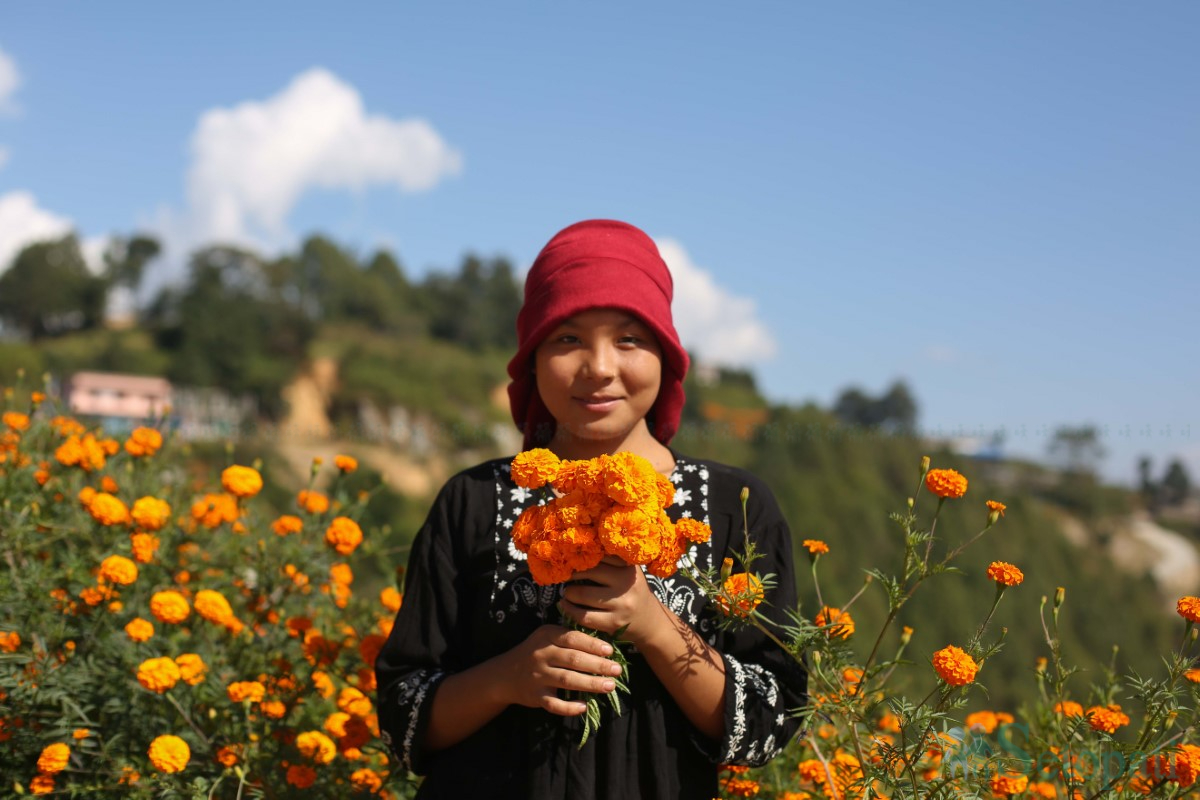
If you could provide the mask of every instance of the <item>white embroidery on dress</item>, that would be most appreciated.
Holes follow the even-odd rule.
[[[733,762],[736,757],[746,730],[744,673],[742,666],[738,660],[727,654],[725,656],[733,672],[732,682],[734,690],[734,715],[726,749],[722,756],[721,761],[726,762]]]
[[[676,489],[673,501],[674,505],[684,505],[691,500],[691,491],[683,489]]]
[[[413,742],[422,704],[431,685],[441,678],[444,673],[439,670],[434,671],[422,670],[411,675],[401,683],[397,703],[402,707],[409,705],[409,717],[400,753],[402,765],[408,770],[412,769]]]

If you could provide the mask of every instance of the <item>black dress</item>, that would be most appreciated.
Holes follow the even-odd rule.
[[[623,714],[616,717],[602,701],[603,726],[578,750],[581,721],[514,704],[457,746],[430,753],[423,746],[433,696],[442,678],[513,648],[541,624],[560,621],[556,606],[562,587],[536,585],[510,537],[511,526],[533,496],[511,482],[508,460],[495,460],[458,474],[444,486],[412,547],[402,607],[391,634],[376,662],[379,719],[383,735],[405,768],[425,776],[419,798],[562,798],[566,800],[660,798],[710,800],[716,793],[720,764],[762,765],[780,751],[800,725],[793,712],[805,702],[806,676],[794,661],[753,628],[720,631],[716,611],[682,573],[667,579],[646,576],[657,598],[704,637],[723,657],[726,677],[724,733],[719,742],[703,735],[690,723],[632,645],[622,647],[629,658],[631,695],[622,695]],[[712,541],[693,547],[692,556],[701,566],[717,565],[743,542],[739,492],[749,486],[749,531],[767,557],[755,566],[760,573],[775,573],[778,582],[761,609],[781,621],[796,602],[790,533],[772,495],[760,481],[740,469],[676,455],[675,504],[667,511],[674,520],[687,515],[712,525]]]

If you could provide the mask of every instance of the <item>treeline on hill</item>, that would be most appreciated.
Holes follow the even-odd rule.
[[[503,379],[504,355],[516,345],[513,322],[522,298],[512,265],[503,258],[464,257],[456,273],[431,273],[418,282],[409,278],[396,257],[383,249],[363,258],[322,236],[310,236],[296,252],[270,259],[245,249],[213,245],[192,254],[184,281],[164,289],[132,314],[127,328],[104,328],[106,307],[115,296],[136,297],[148,265],[159,253],[159,244],[146,236],[115,241],[106,254],[101,274],[90,272],[74,236],[27,246],[0,277],[0,319],[6,331],[19,334],[26,344],[0,344],[0,371],[23,367],[32,374],[90,369],[165,376],[179,385],[220,387],[232,393],[253,395],[266,418],[277,418],[283,410],[281,390],[313,355],[335,355],[341,367],[338,402],[349,407],[362,396],[446,415],[447,400],[474,404]]]

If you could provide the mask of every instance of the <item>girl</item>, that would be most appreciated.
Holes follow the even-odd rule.
[[[719,764],[763,764],[783,748],[800,723],[791,712],[805,702],[805,675],[794,662],[756,630],[721,631],[719,613],[681,573],[663,580],[613,558],[559,586],[535,585],[509,531],[533,496],[512,482],[507,458],[461,472],[444,486],[412,547],[403,606],[376,665],[380,727],[403,767],[425,776],[418,798],[678,798],[709,800],[716,794]],[[679,424],[688,359],[671,320],[672,279],[651,238],[624,222],[592,219],[561,230],[542,250],[526,278],[524,303],[517,320],[519,348],[509,365],[512,416],[524,435],[525,448],[547,447],[563,459],[582,459],[625,450],[644,457],[677,487],[670,517],[692,517],[711,524],[712,540],[692,547],[691,560],[705,567],[717,565],[742,543],[741,490],[749,487],[749,531],[766,555],[759,568],[778,577],[762,608],[779,620],[796,603],[790,533],[770,492],[758,479],[736,468],[686,457],[667,447]],[[564,699],[561,690],[607,695],[620,671],[608,643],[561,625],[565,619],[610,634],[624,627],[631,694],[623,697],[620,717],[602,702],[603,724],[581,749],[577,747],[585,704]]]

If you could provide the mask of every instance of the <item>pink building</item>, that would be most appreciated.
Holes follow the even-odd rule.
[[[63,395],[67,405],[74,413],[89,416],[140,420],[162,416],[170,407],[172,400],[172,388],[169,382],[162,378],[113,373],[89,372],[78,372],[71,376],[64,387]]]

